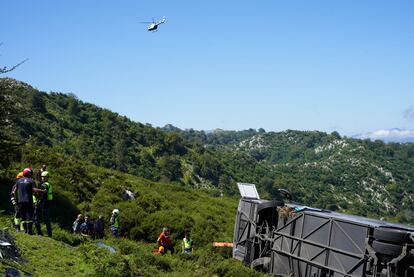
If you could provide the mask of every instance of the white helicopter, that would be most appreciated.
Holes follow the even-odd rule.
[[[150,31],[154,32],[158,31],[158,26],[167,22],[165,16],[161,19],[162,20],[156,22],[154,19],[152,22],[141,22],[139,23],[149,24],[147,30]]]

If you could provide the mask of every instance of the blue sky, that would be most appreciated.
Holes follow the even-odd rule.
[[[209,130],[217,128],[236,130],[251,128],[263,128],[268,131],[279,131],[287,129],[333,131],[348,135],[389,128],[414,129],[414,1],[357,0],[317,1],[212,1],[66,1],[2,0],[0,6],[1,29],[0,66],[10,66],[25,58],[30,59],[15,71],[3,75],[24,81],[43,91],[73,92],[83,101],[93,103],[127,116],[136,121],[161,126],[169,123],[179,127]],[[148,21],[166,16],[168,21],[157,33],[149,33],[140,21]]]

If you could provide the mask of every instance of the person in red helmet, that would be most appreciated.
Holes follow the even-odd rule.
[[[25,168],[23,171],[23,177],[16,181],[15,191],[15,195],[17,195],[17,205],[18,205],[25,233],[32,235],[33,233],[33,191],[40,194],[46,191],[41,189],[36,188],[35,183],[32,178],[33,172],[31,168]]]

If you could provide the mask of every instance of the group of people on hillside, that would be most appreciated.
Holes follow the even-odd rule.
[[[104,227],[105,225],[104,220],[102,215],[99,216],[95,221],[91,219],[89,215],[88,214],[84,215],[83,214],[79,214],[76,219],[73,223],[72,228],[73,233],[78,234],[96,239],[103,239],[104,237]]]
[[[41,225],[42,217],[46,227],[47,234],[50,238],[52,235],[52,228],[50,218],[50,214],[53,201],[53,188],[49,181],[49,173],[46,165],[43,165],[36,175],[36,182],[33,178],[33,170],[30,168],[26,168],[16,176],[16,181],[12,188],[10,195],[10,199],[14,207],[15,211],[14,224],[16,231],[23,231],[28,234],[33,235],[33,222],[34,224],[38,235],[43,235],[42,232]]]
[[[72,228],[73,233],[79,234],[97,239],[103,239],[105,231],[105,223],[104,218],[101,214],[95,221],[91,219],[89,215],[79,214],[73,223]],[[120,228],[119,219],[119,209],[113,209],[110,221],[110,226],[113,236],[119,237],[119,226]]]
[[[172,241],[170,238],[170,232],[169,228],[165,227],[164,227],[162,231],[157,240],[158,248],[158,253],[162,254],[166,254],[169,250],[171,254],[174,254],[174,249]],[[190,232],[186,229],[185,234],[181,244],[182,252],[187,254],[191,254],[193,251],[193,242],[191,238],[190,237]]]
[[[78,234],[96,239],[104,239],[104,231],[105,225],[104,220],[102,215],[99,216],[97,220],[93,221],[88,215],[78,214],[77,219],[73,222],[72,229],[73,233]],[[164,227],[162,231],[157,240],[158,247],[157,251],[161,254],[166,254],[169,250],[172,255],[175,251],[172,241],[170,237],[170,231],[168,227]],[[110,226],[112,233],[113,237],[119,237],[120,224],[119,221],[119,209],[113,209],[110,221]],[[181,244],[183,254],[184,253],[189,254],[193,252],[193,241],[190,237],[190,232],[186,229],[185,234]]]
[[[79,213],[77,217],[73,223],[72,228],[73,233],[78,234],[96,239],[104,239],[104,231],[105,225],[104,220],[102,215],[99,216],[97,220],[93,221],[88,214],[84,215]],[[175,251],[172,241],[170,237],[170,231],[168,227],[164,227],[162,231],[157,240],[158,247],[157,251],[161,254],[166,254],[169,250],[172,255]],[[119,209],[113,209],[110,221],[110,226],[112,233],[114,237],[119,237],[120,224],[119,221]],[[193,252],[193,242],[190,236],[190,232],[186,229],[185,234],[181,244],[183,254],[184,253],[189,254]]]
[[[15,210],[14,224],[17,232],[23,231],[28,234],[33,235],[33,224],[34,224],[38,235],[42,235],[41,223],[42,219],[46,226],[47,236],[52,237],[52,229],[50,216],[53,200],[53,188],[49,181],[49,173],[45,164],[40,169],[36,174],[35,180],[33,177],[34,174],[32,168],[26,168],[16,176],[16,181],[10,193],[10,198]],[[72,228],[73,233],[79,234],[97,239],[104,239],[105,221],[101,214],[94,222],[88,214],[79,214],[73,223]],[[174,255],[174,249],[170,234],[169,228],[164,227],[157,240],[159,254],[164,254],[169,251]],[[120,211],[115,208],[112,212],[109,224],[114,237],[119,237],[120,227],[119,217]],[[193,242],[190,236],[190,232],[187,230],[181,244],[183,253],[193,253]]]

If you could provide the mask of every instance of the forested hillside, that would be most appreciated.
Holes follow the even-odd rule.
[[[41,92],[24,83],[12,79],[4,78],[0,80],[0,86],[3,103],[2,121],[8,130],[7,134],[13,142],[53,147],[60,152],[78,159],[91,162],[96,165],[117,170],[156,181],[178,181],[182,183],[198,187],[215,188],[229,184],[220,184],[219,177],[225,176],[224,180],[232,180],[231,175],[223,171],[219,163],[211,152],[205,149],[202,144],[198,144],[187,140],[175,133],[167,133],[157,128],[132,121],[126,117],[88,103],[81,102],[74,94],[52,93]]]
[[[386,144],[380,141],[361,140],[342,137],[336,132],[330,134],[314,131],[301,131],[267,132],[263,129],[238,131],[215,130],[210,132],[180,129],[170,125],[160,128],[135,122],[123,116],[79,100],[75,95],[57,92],[45,93],[15,79],[1,78],[0,83],[0,197],[3,227],[11,217],[12,208],[8,196],[16,174],[24,167],[31,166],[37,168],[45,162],[52,173],[50,180],[54,185],[55,197],[53,216],[56,231],[52,240],[40,238],[33,241],[16,234],[24,258],[31,262],[19,268],[36,274],[54,276],[57,269],[63,267],[67,271],[89,276],[101,271],[113,276],[196,275],[240,276],[256,274],[235,261],[226,259],[230,253],[221,253],[208,247],[212,241],[231,241],[234,219],[237,203],[236,182],[256,183],[262,198],[273,198],[279,188],[288,188],[293,193],[295,200],[306,205],[406,223],[413,224],[414,160],[414,144]],[[107,217],[114,207],[122,210],[122,224],[125,242],[108,240],[118,251],[116,255],[97,250],[96,246],[68,233],[72,221],[78,212],[87,212],[94,218],[101,214]],[[173,241],[179,241],[186,229],[191,229],[198,251],[191,258],[175,257],[153,257],[150,252],[158,232],[165,225],[173,229]],[[44,264],[40,258],[46,254],[62,256],[62,264]],[[121,193],[126,190],[135,192],[135,200],[124,200]],[[80,252],[84,258],[79,264],[73,264]],[[48,246],[62,249],[61,253],[48,251]],[[129,240],[140,241],[138,245]],[[114,260],[119,266],[114,268]],[[39,248],[36,243],[45,245]]]
[[[228,171],[233,173],[236,179],[258,184],[267,198],[276,195],[278,188],[286,187],[292,191],[297,201],[301,202],[307,205],[372,217],[413,224],[414,160],[414,144],[385,143],[381,141],[362,140],[342,137],[336,132],[329,134],[316,131],[297,131],[289,130],[282,132],[266,132],[262,129],[257,130],[232,131],[216,130],[212,132],[189,130],[180,130],[167,125],[164,130],[173,130],[180,133],[187,139],[196,141],[203,144],[217,155]]]
[[[213,178],[205,179],[196,173],[197,162],[207,155],[213,158],[214,154],[203,147],[184,140],[181,136],[137,123],[110,112],[77,100],[74,96],[55,93],[47,94],[34,89],[28,85],[11,79],[0,79],[1,99],[0,113],[2,158],[0,162],[0,229],[5,230],[11,225],[13,211],[9,196],[17,172],[28,166],[38,169],[41,164],[47,164],[54,193],[52,215],[53,237],[29,236],[8,230],[16,240],[23,262],[15,263],[2,258],[0,262],[0,273],[12,267],[35,276],[61,276],[62,271],[70,275],[85,276],[262,276],[230,258],[230,250],[218,250],[211,247],[213,241],[231,241],[237,198],[218,197],[217,183]],[[123,240],[112,239],[107,226],[105,243],[115,247],[116,254],[97,247],[94,241],[71,233],[71,226],[78,213],[88,214],[94,220],[101,214],[107,224],[113,208],[119,209]],[[176,250],[180,251],[184,230],[191,230],[195,251],[193,255],[154,255],[150,252],[157,246],[155,242],[164,225],[169,227]],[[117,167],[120,163],[112,162],[110,157],[116,157],[117,153],[112,153],[120,136],[113,131],[122,129],[124,135],[132,141],[124,155],[132,159],[127,162],[123,172]],[[146,152],[153,163],[133,163],[133,157]],[[177,159],[179,178],[172,178],[163,170],[174,167],[173,159]],[[122,196],[126,189],[135,195],[134,199],[126,200]],[[196,181],[186,182],[185,175],[186,169]],[[57,104],[57,100],[70,103],[65,108]],[[90,116],[82,123],[80,116],[89,112]],[[73,105],[80,107],[76,114],[70,112]],[[92,124],[91,118],[101,118]],[[141,178],[142,172],[151,174]],[[194,189],[195,184],[205,189]]]
[[[342,137],[336,132],[329,134],[316,131],[301,131],[267,132],[263,129],[238,131],[215,130],[210,132],[191,130],[181,130],[171,125],[156,129],[150,125],[134,122],[126,117],[81,101],[72,94],[41,92],[24,83],[12,79],[2,78],[0,82],[3,100],[2,124],[7,127],[2,135],[12,139],[5,140],[15,144],[24,143],[52,148],[59,153],[100,166],[142,177],[155,181],[172,182],[190,187],[207,189],[213,195],[219,195],[221,191],[229,195],[236,195],[236,182],[247,182],[256,183],[263,197],[268,198],[274,197],[278,188],[290,188],[296,200],[307,205],[414,224],[412,194],[414,190],[414,144],[403,144],[376,142]],[[8,157],[15,155],[11,150]]]

